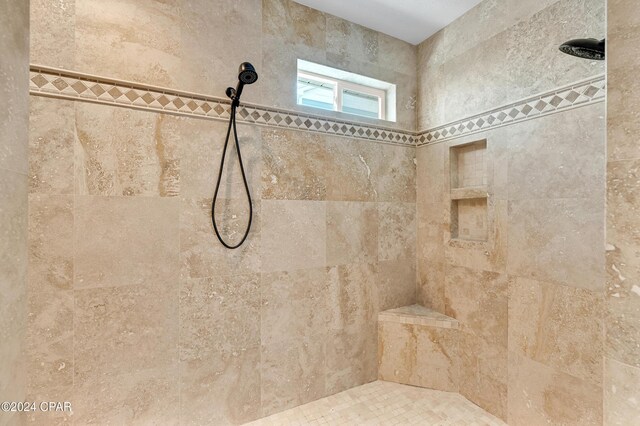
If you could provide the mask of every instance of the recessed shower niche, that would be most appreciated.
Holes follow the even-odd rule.
[[[487,241],[488,235],[487,192],[487,177],[485,156],[487,144],[486,139],[466,144],[451,147],[449,156],[450,168],[451,229],[451,239],[475,241]]]

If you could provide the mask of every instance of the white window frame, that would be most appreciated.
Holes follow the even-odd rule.
[[[298,70],[297,79],[304,78],[333,85],[334,89],[334,100],[333,98],[334,111],[340,112],[361,117],[372,118],[360,115],[342,111],[343,99],[343,94],[344,90],[348,90],[379,98],[378,105],[379,109],[377,119],[386,120],[386,103],[387,91],[380,89],[343,80],[307,71]]]

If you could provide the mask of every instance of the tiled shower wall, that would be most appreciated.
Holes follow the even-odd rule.
[[[602,424],[605,271],[604,262],[605,132],[605,104],[601,102],[417,148],[417,259],[418,301],[460,321],[459,357],[453,380],[461,394],[513,425],[556,424]],[[576,37],[605,37],[605,2],[601,0],[499,1],[485,1],[419,46],[419,86],[418,129],[426,129],[460,120],[544,91],[603,74],[605,64],[577,59],[560,53],[557,48],[562,42]],[[487,198],[486,217],[488,228],[486,242],[451,239],[451,147],[485,139],[484,167]]]
[[[0,57],[0,98],[4,109],[0,117],[0,307],[0,401],[22,401],[25,397],[25,365],[22,358],[27,314],[26,309],[27,285],[26,281],[27,265],[27,143],[28,80],[29,8],[28,2],[17,2],[9,0],[1,0],[0,5]],[[18,416],[13,413],[0,412],[0,425],[18,424]]]
[[[640,422],[640,307],[640,195],[640,151],[637,134],[640,129],[640,122],[637,112],[640,108],[640,85],[636,76],[636,71],[639,65],[640,17],[640,4],[630,0],[608,0],[608,80],[609,88],[607,108],[607,241],[606,323],[605,367],[604,378],[605,402],[604,406],[606,425],[624,425]]]
[[[210,207],[226,126],[223,122],[65,100],[32,96],[30,117],[29,214],[30,254],[28,352],[28,390],[30,399],[72,401],[75,424],[108,423],[218,424],[241,423],[376,379],[376,312],[415,302],[415,148],[313,133],[239,124],[240,142],[254,200],[255,219],[247,243],[235,252],[224,249],[215,238],[210,222]],[[413,129],[415,124],[416,47],[285,0],[204,1],[98,0],[32,1],[31,62],[217,96],[235,82],[239,62],[252,61],[261,76],[257,84],[246,88],[244,100],[295,110],[295,59],[302,58],[362,73],[398,84],[398,122],[387,125]],[[220,204],[226,233],[242,233],[247,212],[236,156],[230,156]],[[51,417],[30,416],[28,420],[51,425]],[[58,416],[61,424],[72,419]]]

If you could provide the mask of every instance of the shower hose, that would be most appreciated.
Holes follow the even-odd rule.
[[[211,216],[215,234],[222,245],[229,249],[236,249],[242,245],[246,239],[249,233],[251,227],[253,214],[251,197],[244,168],[238,138],[236,126],[236,110],[237,106],[233,101],[231,108],[231,112],[222,155],[215,191],[212,203]],[[249,205],[249,218],[245,233],[239,242],[235,245],[226,242],[221,235],[216,222],[215,212],[218,195],[222,177],[226,154],[232,129],[242,177]]]

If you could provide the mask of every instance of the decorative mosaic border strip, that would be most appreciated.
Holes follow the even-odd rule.
[[[188,116],[194,116],[217,120],[228,120],[230,113],[230,102],[226,99],[213,97],[95,76],[47,67],[32,65],[30,71],[30,93],[34,95],[85,101]],[[415,145],[415,133],[406,131],[375,126],[351,121],[337,120],[331,118],[249,104],[243,104],[238,110],[238,121],[261,125],[325,133],[340,136],[352,137],[385,143],[411,146]]]
[[[603,101],[606,94],[606,81],[603,75],[515,102],[511,104],[425,131],[415,132],[376,126],[354,121],[349,121],[244,103],[238,110],[238,121],[260,125],[309,131],[356,138],[391,144],[413,146],[446,141],[485,130],[555,113],[565,110]],[[217,120],[228,120],[230,113],[230,102],[226,99],[118,80],[36,65],[32,65],[30,72],[30,93],[35,95],[92,102],[187,116],[193,116]]]
[[[416,138],[416,146],[449,140],[493,128],[507,125],[513,123],[547,115],[590,104],[604,101],[606,94],[606,80],[604,75],[569,85],[544,94],[538,95],[464,119],[417,133]]]

